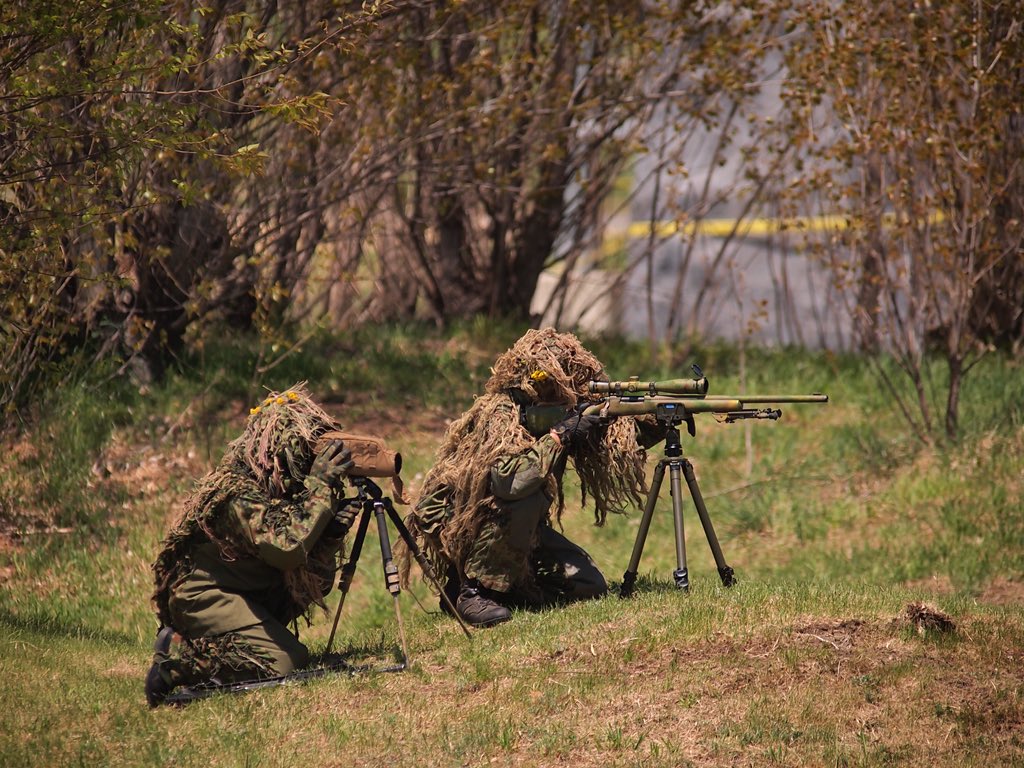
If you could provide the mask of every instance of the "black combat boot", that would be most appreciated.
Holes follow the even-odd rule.
[[[512,615],[510,609],[493,598],[498,594],[484,588],[473,582],[467,582],[460,590],[456,604],[457,611],[468,624],[477,627],[488,627],[510,620]]]
[[[145,693],[147,701],[150,707],[155,707],[161,704],[174,687],[161,675],[160,668],[161,662],[167,660],[174,634],[173,627],[165,626],[159,630],[154,646],[154,660],[145,678]]]

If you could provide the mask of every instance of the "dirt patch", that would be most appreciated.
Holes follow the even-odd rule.
[[[987,586],[978,598],[979,602],[1002,606],[1024,606],[1024,582],[1007,579],[1003,577],[999,577]]]
[[[922,635],[928,632],[951,633],[956,631],[956,624],[950,616],[932,605],[919,602],[907,604],[895,621],[897,626],[907,626]]]
[[[838,621],[818,621],[797,625],[794,629],[794,636],[798,638],[798,642],[817,642],[827,644],[838,650],[853,648],[857,633],[864,628],[865,624],[862,620],[852,618]]]
[[[0,477],[2,481],[0,488],[0,548],[8,549],[14,546],[14,539],[18,531],[34,531],[49,528],[53,523],[53,512],[42,508],[34,500],[38,496],[35,485],[40,459],[40,447],[26,436],[18,436],[8,433],[5,437],[11,441],[8,448],[0,457]]]
[[[956,591],[949,576],[947,575],[934,575],[929,578],[909,581],[905,582],[905,586],[916,591],[929,593],[938,596],[946,596],[953,595]]]
[[[149,496],[159,492],[167,487],[169,479],[193,477],[197,478],[209,470],[209,464],[194,448],[188,447],[134,444],[125,440],[124,436],[116,436],[93,465],[92,472],[95,478],[121,484],[132,491],[133,495]]]

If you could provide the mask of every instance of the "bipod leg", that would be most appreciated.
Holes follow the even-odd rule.
[[[438,591],[442,600],[449,609],[451,614],[456,618],[466,637],[471,639],[472,635],[466,623],[458,612],[440,583],[429,562],[404,522],[398,514],[390,500],[385,499],[385,508],[389,517],[424,574],[428,580]]]
[[[340,597],[332,628],[326,647],[325,655],[331,653],[335,636],[343,606],[353,578],[366,534],[369,521],[369,504],[364,501],[364,507],[360,514],[357,530],[349,556],[345,564],[341,567],[339,575],[338,586]]]
[[[646,501],[643,515],[640,522],[640,526],[635,540],[630,561],[626,570],[623,575],[620,593],[620,598],[627,598],[633,593],[640,560],[650,528],[654,510],[659,494],[664,475],[666,462],[662,460],[656,465],[651,485]]]
[[[696,480],[694,471],[691,462],[683,460],[683,472],[692,498],[712,552],[722,583],[726,587],[730,587],[735,584],[735,579],[733,569],[727,565],[704,501]]]
[[[677,562],[677,569],[672,573],[677,588],[684,591],[689,591],[687,559],[686,554],[684,526],[682,513],[680,463],[677,459],[670,462],[670,484],[672,500]]]
[[[382,559],[385,583],[388,590],[392,595],[397,619],[403,666],[408,667],[409,660],[399,600],[400,590],[398,569],[393,560],[385,513],[385,504],[379,498],[372,503],[376,519]]]

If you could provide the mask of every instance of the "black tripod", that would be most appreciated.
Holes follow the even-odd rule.
[[[727,565],[694,474],[692,463],[683,455],[677,426],[682,419],[675,414],[661,422],[667,425],[664,456],[656,466],[629,564],[623,575],[620,597],[629,597],[634,589],[639,564],[666,469],[669,471],[674,520],[677,567],[673,574],[676,587],[682,590],[689,590],[689,585],[681,497],[681,475],[684,476],[718,569],[723,585],[730,588],[735,582],[733,569]]]
[[[350,481],[356,487],[362,506],[353,543],[347,560],[340,570],[338,585],[340,599],[326,648],[325,656],[331,653],[333,642],[343,607],[356,570],[371,515],[375,517],[381,554],[385,585],[393,598],[399,633],[402,661],[395,671],[408,668],[409,660],[399,602],[400,589],[398,569],[393,560],[386,519],[390,519],[426,577],[438,591],[450,610],[451,615],[455,616],[467,637],[471,636],[468,628],[439,584],[431,566],[408,529],[396,511],[390,498],[384,496],[379,486],[367,477],[350,477]]]

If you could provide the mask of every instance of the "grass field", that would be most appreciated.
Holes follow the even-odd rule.
[[[664,486],[641,562],[637,595],[516,616],[513,621],[466,639],[419,582],[399,599],[413,666],[403,674],[368,673],[203,700],[182,708],[147,709],[141,690],[156,624],[148,603],[151,564],[174,507],[238,432],[262,388],[252,382],[252,352],[241,341],[187,362],[163,384],[141,391],[117,380],[78,380],[53,393],[29,428],[6,433],[0,483],[0,766],[409,766],[1024,765],[1024,368],[993,354],[972,373],[963,396],[964,437],[957,446],[924,447],[912,440],[861,360],[791,351],[751,353],[747,360],[746,392],[828,392],[830,404],[788,407],[779,423],[724,425],[705,417],[694,440],[683,436],[727,559],[739,578],[736,587],[723,589],[689,499],[683,499],[691,592],[674,589],[675,548],[668,484]],[[414,495],[448,419],[459,414],[482,388],[490,362],[517,334],[480,325],[445,336],[408,328],[316,343],[257,383],[275,389],[303,379],[351,429],[381,434],[405,456],[405,479]],[[397,622],[374,543],[367,541],[335,646],[378,666],[394,661]],[[588,550],[614,586],[621,580],[637,532],[638,510],[596,529],[571,488],[564,532]],[[679,375],[650,367],[643,346],[597,340],[591,345],[616,377]],[[711,347],[699,353],[715,394],[739,390],[735,350]],[[315,652],[324,649],[333,617],[326,614],[301,634]],[[955,623],[953,630],[931,628],[907,607],[920,606]]]

